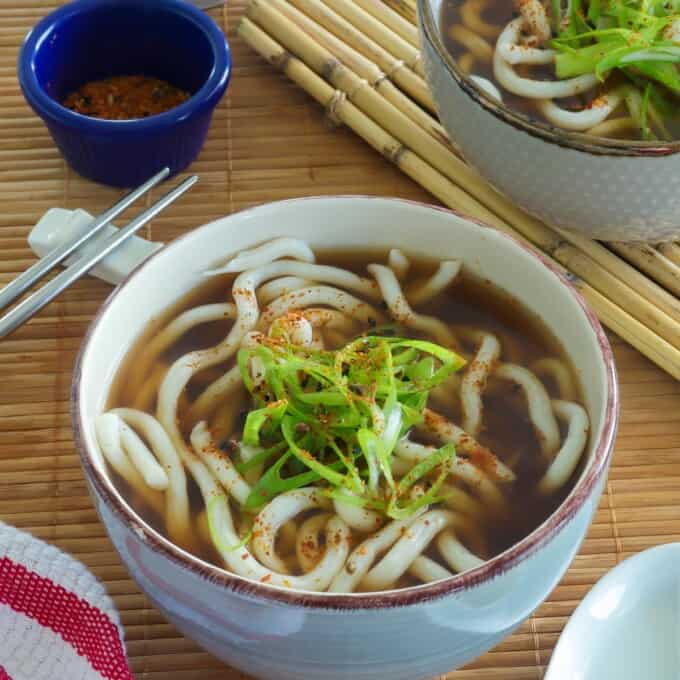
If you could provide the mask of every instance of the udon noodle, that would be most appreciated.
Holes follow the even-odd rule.
[[[447,0],[444,5],[443,23],[448,46],[461,68],[486,94],[508,106],[560,128],[605,137],[621,137],[646,140],[677,139],[680,132],[677,97],[680,93],[680,4],[658,0],[514,0]]]
[[[201,291],[134,348],[113,391],[109,409],[95,419],[99,446],[116,482],[135,508],[175,543],[241,576],[276,586],[312,591],[344,592],[384,590],[438,580],[477,567],[539,525],[567,494],[586,445],[589,425],[572,370],[555,344],[528,331],[528,315],[503,300],[487,307],[467,291],[489,285],[467,276],[463,263],[451,260],[425,267],[398,250],[367,262],[364,271],[318,262],[315,253],[302,241],[281,237],[234,256],[225,266],[207,272],[212,292]],[[502,307],[524,329],[522,334],[496,319]],[[228,284],[228,300],[220,291]]]

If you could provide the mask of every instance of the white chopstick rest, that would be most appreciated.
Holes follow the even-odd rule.
[[[95,218],[83,209],[70,210],[61,208],[52,208],[45,213],[29,234],[28,242],[32,250],[38,257],[42,257],[64,243],[85,232]],[[163,246],[163,243],[149,241],[134,234],[90,271],[89,274],[114,285],[121,283],[134,268]],[[62,266],[68,266],[84,255],[92,253],[99,249],[101,243],[120,230],[112,225],[103,228],[99,234],[88,242],[62,263]]]

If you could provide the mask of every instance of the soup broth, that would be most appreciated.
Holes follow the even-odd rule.
[[[422,421],[399,433],[400,441],[391,453],[392,467],[371,494],[365,491],[366,504],[339,508],[333,474],[303,486],[331,499],[349,529],[322,532],[334,508],[330,500],[311,496],[299,501],[299,508],[279,523],[265,517],[271,496],[260,503],[249,503],[259,483],[278,459],[270,458],[258,467],[243,467],[254,453],[244,445],[250,415],[259,402],[273,408],[280,401],[258,402],[259,389],[268,390],[266,379],[259,388],[236,381],[226,392],[213,388],[228,375],[239,375],[234,356],[193,373],[177,400],[177,436],[196,452],[217,479],[212,488],[227,492],[227,506],[242,547],[220,545],[219,518],[211,518],[210,496],[191,465],[185,463],[189,521],[189,530],[182,540],[201,559],[234,570],[228,554],[250,547],[270,571],[258,579],[292,587],[322,565],[333,541],[347,543],[341,574],[315,590],[372,590],[413,585],[475,565],[509,548],[544,522],[568,494],[580,469],[575,460],[556,487],[539,493],[552,461],[558,459],[574,426],[565,403],[587,418],[581,407],[578,380],[558,342],[537,318],[511,297],[462,268],[441,291],[432,285],[443,265],[431,259],[408,256],[409,268],[384,267],[405,298],[420,301],[412,306],[422,318],[436,319],[434,334],[412,314],[394,313],[396,303],[377,286],[371,296],[333,313],[333,322],[318,324],[311,341],[316,349],[296,354],[298,363],[310,356],[330,357],[363,335],[376,345],[402,337],[433,342],[433,335],[450,333],[451,343],[468,363],[429,391]],[[129,409],[163,418],[159,395],[172,367],[190,352],[194,362],[224,340],[236,321],[219,317],[219,306],[232,299],[237,274],[225,273],[212,278],[154,323],[130,351],[112,387],[106,410]],[[390,514],[383,506],[400,493],[389,488],[389,475],[397,479],[396,489],[423,458],[409,457],[409,446],[429,455],[453,440],[460,471],[447,476],[443,462],[422,474],[407,493],[405,484],[401,499],[426,494],[446,478],[428,504],[429,510],[414,508],[413,515],[442,523],[443,530],[424,543],[417,559],[408,564],[391,580],[374,573],[388,548],[394,550],[414,521],[403,508]],[[168,524],[169,504],[160,499],[161,491],[140,487],[138,477],[125,479],[113,465],[115,482],[137,513],[172,540],[180,541]],[[393,260],[385,252],[317,252],[317,262],[352,274],[369,284],[369,265]],[[299,297],[294,314],[311,309],[303,300],[308,282],[283,281],[279,290],[258,287],[262,321],[282,297]],[[364,579],[354,579],[352,562],[365,546],[402,521],[396,536],[377,551],[375,562]],[[530,405],[533,400],[559,415],[543,414],[557,426],[558,447],[548,452],[543,429]],[[330,461],[327,454],[311,450],[281,466],[281,479],[308,473],[304,456]],[[205,322],[189,327],[164,343],[158,340],[171,326],[196,309],[204,310]],[[351,495],[371,483],[370,463],[367,471],[354,438],[349,448],[361,480]],[[480,422],[465,433],[458,426],[475,422],[469,411],[470,389],[479,396]],[[293,429],[300,443],[317,424],[301,419]],[[458,558],[449,561],[440,554],[447,539],[455,540]],[[267,558],[257,551],[257,539],[273,530]],[[367,315],[350,323],[346,318],[362,304],[366,304]],[[372,386],[350,386],[355,399],[363,399]],[[136,433],[156,453],[150,432],[142,427]],[[258,453],[279,440],[271,434],[262,436]],[[315,412],[321,420],[334,416],[330,405]],[[290,326],[284,345],[287,352],[298,328]],[[413,361],[427,368],[431,362],[413,350]],[[417,400],[404,397],[402,412],[407,415]],[[500,351],[485,363],[486,346],[497,346]],[[309,392],[309,375],[292,377]],[[313,309],[331,311],[334,304],[313,303]],[[207,389],[217,396],[203,409]],[[257,348],[250,357],[251,374],[258,377],[251,364],[258,359]],[[104,435],[101,427],[97,432],[108,461]],[[468,370],[480,372],[464,387]],[[210,443],[201,454],[198,449],[201,437]],[[345,469],[337,461],[329,465],[334,472]],[[384,361],[397,362],[401,355],[395,352]],[[378,395],[367,397],[372,409],[378,401]],[[122,417],[132,429],[141,423]],[[271,351],[284,351],[278,339]],[[234,490],[244,487],[247,501]],[[385,367],[382,360],[370,369]],[[298,488],[283,493],[304,493]]]

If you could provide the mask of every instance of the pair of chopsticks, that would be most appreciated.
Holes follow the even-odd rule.
[[[0,318],[0,338],[4,337],[12,332],[32,317],[77,280],[87,273],[125,241],[196,183],[198,177],[193,175],[183,181],[154,204],[142,212],[128,224],[106,239],[94,253],[81,256],[44,286],[28,297]],[[169,168],[166,167],[137,188],[133,190],[94,220],[86,231],[54,249],[0,290],[0,310],[3,310],[56,266],[89,241],[132,204],[169,175]]]

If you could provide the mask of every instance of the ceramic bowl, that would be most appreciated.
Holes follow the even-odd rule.
[[[609,344],[597,320],[568,282],[547,262],[510,237],[445,210],[400,200],[362,197],[335,197],[284,201],[237,213],[192,231],[149,258],[108,299],[90,328],[74,369],[72,411],[75,437],[89,486],[102,520],[125,566],[151,600],[178,629],[226,662],[257,677],[284,680],[415,680],[442,674],[477,657],[508,635],[544,600],[563,575],[585,536],[604,484],[616,430],[618,403],[615,370]],[[593,430],[584,469],[573,491],[548,520],[518,544],[474,570],[432,584],[381,593],[336,595],[290,591],[243,579],[182,551],[149,526],[116,490],[96,442],[92,419],[104,409],[112,380],[128,349],[151,321],[203,280],[202,272],[244,249],[281,234],[306,239],[313,247],[346,249],[398,245],[409,252],[438,257],[461,257],[470,269],[522,301],[561,339],[579,375]]]
[[[680,543],[671,543],[651,548],[626,559],[605,575],[582,600],[567,624],[552,655],[544,680],[638,680],[642,678],[657,680],[677,680],[680,676],[680,648],[678,637],[680,626]]]
[[[230,52],[222,31],[208,15],[183,0],[76,0],[65,4],[41,20],[26,37],[18,58],[18,78],[26,100],[43,121],[67,162],[81,175],[97,182],[119,187],[137,186],[164,167],[169,167],[172,176],[184,169],[196,158],[204,143],[214,111],[228,84],[231,72]],[[117,75],[151,74],[193,94],[187,101],[164,113],[134,120],[106,120],[82,115],[60,105],[64,97],[87,82]]]
[[[418,0],[419,29],[426,75],[441,121],[451,138],[457,142],[466,158],[494,187],[524,209],[549,224],[577,231],[596,239],[658,242],[671,240],[680,236],[680,196],[673,182],[660,179],[677,176],[680,171],[680,142],[659,143],[612,140],[562,130],[530,119],[525,115],[506,108],[490,97],[465,76],[447,50],[442,39],[441,11],[446,0]]]

